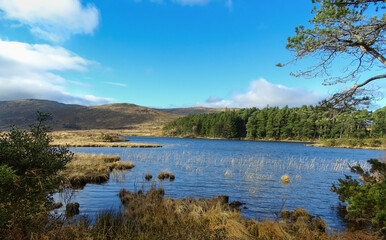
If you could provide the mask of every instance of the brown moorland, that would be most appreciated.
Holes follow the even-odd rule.
[[[17,126],[22,129],[28,129],[29,125],[36,124],[37,111],[43,112],[52,114],[51,120],[45,123],[54,130],[78,130],[101,129],[135,129],[137,125],[142,124],[154,126],[162,126],[168,122],[180,117],[177,115],[168,113],[158,110],[127,103],[111,104],[90,107],[64,104],[52,101],[27,99],[28,100],[8,101],[0,101],[0,130],[8,130],[13,125]]]
[[[144,107],[133,104],[125,103],[109,104],[97,106],[85,106],[59,103],[54,101],[30,99],[13,101],[0,101],[0,130],[8,130],[14,125],[21,129],[28,129],[30,125],[36,124],[37,111],[51,114],[52,118],[45,123],[54,130],[83,130],[98,129],[121,130],[131,130],[142,135],[142,133],[146,135],[154,130],[161,132],[162,127],[167,123],[183,115],[202,113],[207,113],[224,111],[227,109],[204,108],[200,107],[190,108],[162,109],[156,109]]]

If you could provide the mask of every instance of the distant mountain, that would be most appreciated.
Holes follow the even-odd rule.
[[[188,108],[173,108],[161,109],[157,109],[168,113],[169,113],[186,116],[187,115],[191,114],[210,113],[214,113],[223,112],[227,110],[227,108],[215,108],[197,107],[192,107]],[[231,109],[228,108],[228,110],[237,110],[233,108]]]
[[[52,114],[52,120],[46,123],[50,126],[55,130],[69,130],[92,129],[130,129],[135,125],[142,124],[163,125],[179,117],[178,115],[168,113],[154,109],[143,107],[137,105],[124,103],[120,104],[110,104],[98,106],[84,107],[86,106],[64,104],[52,101],[27,99],[29,100],[7,101],[0,101],[0,130],[4,130],[9,129],[12,124],[22,129],[28,128],[29,125],[36,123],[37,111],[46,112]]]
[[[160,127],[171,121],[183,115],[202,113],[209,113],[225,111],[225,109],[207,108],[198,107],[190,108],[160,109],[154,109],[126,103],[112,104],[88,107],[79,105],[67,104],[47,100],[25,99],[26,100],[8,101],[0,101],[0,130],[8,130],[13,125],[23,129],[28,129],[29,125],[37,123],[37,111],[48,113],[52,115],[51,121],[47,121],[47,125],[52,127],[55,130],[75,130],[98,129],[130,129],[136,126],[143,124]]]
[[[26,100],[8,101],[0,101],[0,130],[9,129],[10,126],[14,125],[20,128],[26,128],[30,125],[36,123],[37,115],[37,111],[48,113],[53,113],[53,112],[79,108],[83,106],[77,105],[59,103],[54,101],[45,100],[25,99]]]

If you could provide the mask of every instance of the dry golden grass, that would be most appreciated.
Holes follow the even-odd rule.
[[[348,139],[328,139],[317,141],[316,143],[309,145],[311,146],[320,147],[341,148],[362,149],[363,149],[386,150],[386,137],[383,137],[379,138],[375,138],[355,139],[356,138]]]
[[[107,182],[109,180],[110,174],[113,170],[124,170],[133,168],[134,164],[130,162],[121,162],[120,156],[98,154],[100,155],[95,154],[75,153],[73,160],[68,163],[65,170],[60,173],[64,178],[66,183],[68,183],[70,187],[75,188],[80,188],[84,187],[88,183],[95,183],[99,184]]]
[[[132,192],[122,189],[119,194],[121,201],[124,206],[124,212],[115,213],[111,211],[100,212],[92,224],[85,217],[76,221],[66,222],[50,219],[36,219],[36,224],[30,226],[26,229],[13,228],[6,232],[0,232],[0,237],[5,240],[28,239],[34,240],[47,239],[59,240],[68,239],[74,240],[93,239],[109,240],[113,239],[154,240],[158,239],[215,240],[310,240],[369,240],[384,239],[381,235],[362,231],[354,232],[332,233],[328,235],[326,231],[327,227],[322,219],[311,215],[303,209],[298,208],[294,211],[282,211],[280,217],[275,221],[259,221],[247,219],[241,216],[239,211],[231,207],[226,196],[215,197],[208,199],[196,199],[192,198],[180,199],[164,198],[164,190],[152,188],[145,194],[142,190]]]
[[[130,131],[126,130],[77,130],[75,131],[59,131],[51,132],[50,135],[53,139],[52,146],[82,147],[120,147],[137,148],[142,147],[147,148],[158,147],[162,146],[158,144],[144,143],[132,143],[123,138],[119,137],[120,135],[133,135],[133,132],[130,134]],[[111,142],[105,140],[104,136],[110,136],[112,140]]]
[[[121,201],[125,208],[124,215],[128,222],[135,220],[136,236],[132,239],[242,239],[276,239],[280,240],[289,239],[335,239],[329,237],[326,232],[327,227],[325,223],[321,218],[315,217],[310,214],[303,209],[299,208],[294,211],[282,211],[281,217],[280,221],[267,221],[259,222],[255,220],[250,220],[242,217],[239,210],[228,203],[228,198],[225,196],[215,197],[208,199],[201,198],[197,200],[193,198],[179,199],[164,198],[164,190],[152,188],[146,193],[141,190],[137,192],[132,192],[122,189],[119,194]]]
[[[224,202],[224,198],[199,199],[199,200],[193,198],[179,199],[164,198],[164,189],[159,189],[151,188],[146,194],[141,190],[137,192],[132,192],[122,189],[119,194],[122,203],[125,207],[124,216],[129,222],[135,220],[135,228],[138,229],[137,236],[133,239],[250,239],[251,235],[248,231],[245,224],[248,220],[241,217],[240,212]]]
[[[258,238],[264,240],[278,240],[287,239],[283,232],[280,230],[279,226],[276,222],[270,221],[264,221],[266,222],[259,223],[257,229],[258,227]]]

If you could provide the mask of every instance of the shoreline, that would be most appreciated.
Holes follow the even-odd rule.
[[[192,139],[198,139],[219,140],[235,140],[246,141],[267,142],[277,142],[298,143],[303,143],[306,145],[304,146],[313,147],[336,148],[357,149],[378,150],[386,150],[386,146],[375,147],[367,146],[351,146],[347,145],[329,146],[323,144],[318,140],[298,140],[288,139],[284,140],[268,139],[257,139],[235,138],[217,138],[198,136],[188,136],[184,137],[174,136],[159,136],[162,137],[178,138],[185,139],[183,138]]]
[[[275,139],[258,139],[236,138],[217,138],[191,135],[182,137],[183,136],[170,136],[164,135],[157,131],[152,132],[148,131],[139,132],[138,130],[134,131],[130,131],[129,129],[116,130],[102,129],[94,129],[96,130],[54,131],[49,134],[53,139],[51,146],[57,147],[61,146],[74,147],[115,147],[138,148],[158,148],[163,146],[159,144],[147,143],[131,143],[129,140],[120,136],[133,136],[156,137],[167,137],[185,139],[183,138],[196,139],[221,140],[237,140],[246,141],[269,142],[303,143],[307,146],[312,147],[338,148],[357,149],[380,150],[386,150],[386,146],[383,145],[374,147],[370,146],[353,146],[345,144],[338,144],[335,146],[331,146],[321,143],[319,139],[309,140],[305,140],[285,139],[281,140]],[[106,142],[106,136],[108,137]]]
[[[99,147],[114,148],[160,148],[163,146],[158,144],[144,143],[109,143],[111,144],[105,143],[82,143],[80,144],[50,144],[50,146],[55,147],[60,147],[65,146],[71,148],[88,148],[86,147],[95,148]]]
[[[348,146],[344,145],[340,146],[326,146],[320,143],[313,143],[305,146],[313,147],[317,147],[332,148],[339,148],[352,149],[356,149],[373,150],[386,150],[386,147],[379,147],[361,146]]]

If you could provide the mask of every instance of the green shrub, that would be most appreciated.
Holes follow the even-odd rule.
[[[371,165],[370,171],[364,171],[360,165],[350,167],[352,172],[360,175],[360,181],[356,180],[351,176],[345,175],[345,179],[338,179],[338,183],[333,185],[331,190],[339,195],[340,200],[348,204],[346,208],[347,212],[347,219],[358,222],[367,223],[375,229],[382,231],[385,231],[386,221],[386,182],[385,178],[386,172],[386,163],[373,159],[367,160]]]
[[[0,233],[7,229],[14,228],[26,229],[26,224],[35,218],[37,214],[47,213],[49,207],[49,203],[52,199],[51,195],[60,183],[59,170],[64,169],[65,165],[72,157],[72,153],[67,148],[55,148],[50,146],[51,139],[47,134],[49,129],[42,124],[47,117],[46,114],[39,113],[39,124],[36,126],[31,126],[29,131],[22,131],[14,127],[10,132],[0,134]]]

